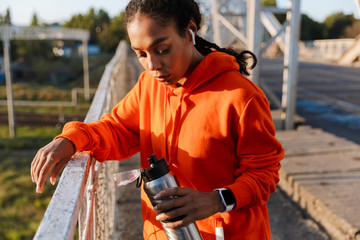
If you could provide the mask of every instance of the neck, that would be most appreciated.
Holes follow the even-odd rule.
[[[178,87],[182,87],[186,81],[188,77],[193,71],[196,67],[204,58],[204,56],[199,52],[198,52],[195,47],[195,51],[193,51],[193,53],[191,61],[187,72],[183,78],[182,78],[177,82],[174,84]]]
[[[185,83],[186,78],[190,75],[197,66],[204,58],[204,56],[194,47],[195,50],[193,51],[191,61],[188,69],[186,74],[185,75],[185,80],[183,80]],[[180,82],[182,79],[179,82],[182,84],[184,84]]]
[[[189,73],[191,73],[196,67],[204,58],[204,57],[194,46],[195,50],[193,52],[192,60],[189,67]]]

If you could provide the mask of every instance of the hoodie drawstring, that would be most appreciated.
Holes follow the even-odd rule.
[[[174,120],[173,129],[173,133],[170,146],[172,155],[174,158],[173,160],[172,158],[172,163],[177,166],[178,160],[177,158],[179,138],[180,129],[180,125],[182,113],[182,103],[184,95],[185,94],[181,93],[179,101],[179,105],[177,106]]]
[[[170,120],[171,119],[167,119],[167,114],[168,109],[167,104],[171,105],[169,96],[168,87],[165,87],[165,91],[164,112],[164,127],[165,147],[166,159],[172,164],[176,166],[178,162],[177,158],[178,148],[179,135],[182,110],[182,102],[184,97],[184,93],[180,92],[179,102],[177,106],[176,105],[176,110],[175,115],[173,121],[173,127],[172,134],[168,133],[167,130],[167,125]],[[171,134],[170,145],[170,147],[168,143],[168,138]],[[172,115],[171,112],[170,115]]]
[[[164,109],[164,122],[163,120],[164,126],[164,131],[165,147],[165,158],[168,162],[170,161],[169,156],[168,149],[167,130],[166,132],[167,126],[167,112],[168,96],[168,89],[169,88],[165,87],[165,92]]]

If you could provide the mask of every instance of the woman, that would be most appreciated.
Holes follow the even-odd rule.
[[[221,49],[196,35],[200,27],[201,18],[198,5],[192,0],[131,0],[126,9],[126,26],[131,46],[145,70],[141,75],[137,84],[119,104],[110,113],[105,115],[98,121],[91,123],[72,122],[65,125],[62,134],[38,152],[33,161],[31,171],[33,181],[37,183],[37,191],[41,192],[47,175],[52,171],[49,179],[53,184],[56,178],[75,151],[90,151],[99,162],[109,159],[126,159],[140,150],[142,168],[148,167],[147,158],[154,153],[159,158],[163,157],[168,161],[171,172],[175,174],[181,187],[169,189],[161,192],[155,197],[160,199],[178,196],[153,208],[149,200],[142,190],[142,209],[145,239],[166,239],[159,220],[168,220],[180,216],[186,216],[181,220],[167,223],[167,227],[174,228],[185,226],[195,221],[204,240],[215,239],[215,228],[221,225],[226,239],[270,239],[270,229],[266,205],[270,192],[275,191],[278,180],[279,161],[283,158],[283,150],[280,144],[274,137],[275,131],[272,121],[267,100],[264,94],[257,86],[242,75],[247,73],[245,54],[249,54],[255,59],[252,53],[245,51],[238,55],[233,51]],[[157,217],[154,210],[161,213]]]

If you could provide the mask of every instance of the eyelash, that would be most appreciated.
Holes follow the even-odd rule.
[[[161,50],[157,51],[157,54],[161,55],[165,55],[165,54],[169,53],[170,49],[170,47],[168,48],[164,49],[166,50]],[[141,58],[146,56],[146,53],[142,54],[141,54],[136,57]]]
[[[170,48],[166,48],[165,50],[158,51],[159,54],[164,55],[162,54],[167,54],[169,52]]]

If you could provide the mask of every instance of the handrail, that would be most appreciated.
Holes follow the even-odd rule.
[[[37,231],[34,237],[35,240],[46,239],[54,239],[58,240],[67,239],[73,239],[78,217],[79,239],[110,239],[113,234],[114,226],[114,214],[115,200],[114,196],[115,186],[111,182],[111,174],[109,168],[113,171],[117,170],[118,162],[107,162],[103,164],[96,163],[88,153],[76,153],[68,163],[61,176],[58,185]],[[128,48],[126,42],[121,41],[113,58],[106,66],[93,101],[84,122],[88,123],[98,120],[102,114],[109,111],[125,94],[131,88],[127,68],[127,56]],[[110,206],[110,209],[103,208]]]
[[[326,39],[302,42],[299,47],[299,55],[303,57],[315,59],[326,59],[334,61],[338,61],[342,57],[345,52],[353,46],[355,39],[349,38],[345,39]]]
[[[47,39],[50,40],[54,39],[71,40],[87,41],[89,39],[90,35],[89,31],[82,29],[65,28],[57,27],[41,27],[37,26],[31,27],[25,27],[6,25],[4,26],[0,26],[0,39],[27,40],[43,40]]]

